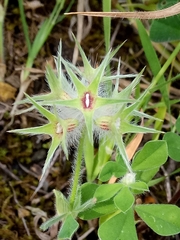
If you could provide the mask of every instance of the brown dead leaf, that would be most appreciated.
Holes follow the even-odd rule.
[[[18,211],[18,217],[21,218],[25,217],[30,216],[30,211],[27,210],[23,208],[19,208]]]
[[[2,63],[0,63],[0,81],[4,81],[4,77],[6,72],[6,65]]]
[[[131,160],[139,146],[142,140],[143,136],[143,134],[141,133],[137,134],[136,134],[132,141],[126,146],[126,150],[129,160]]]
[[[2,82],[0,82],[0,100],[4,102],[5,102],[10,99],[14,99],[15,97],[16,88],[12,87],[10,84]]]
[[[26,9],[33,9],[33,10],[44,6],[44,4],[43,4],[39,1],[35,0],[33,1],[29,2],[31,1],[27,1],[24,3],[22,4],[24,5]]]

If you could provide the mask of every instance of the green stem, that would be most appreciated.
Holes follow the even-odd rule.
[[[103,17],[103,23],[104,33],[104,37],[106,53],[107,54],[110,49],[111,30],[111,18],[109,17]],[[111,12],[111,1],[109,0],[103,0],[102,2],[103,12]],[[106,90],[109,94],[110,96],[112,91],[112,89],[111,91],[112,85],[110,81],[109,82],[107,85],[107,89]],[[107,66],[107,71],[110,76],[110,65]]]
[[[148,102],[150,98],[152,93],[151,94],[151,90],[153,90],[156,85],[162,76],[163,76],[165,72],[171,64],[174,59],[179,52],[180,50],[180,43],[178,43],[176,47],[172,53],[164,64],[161,68],[157,75],[153,78],[151,85],[149,86],[145,92],[145,95],[142,97],[147,100],[145,101]]]
[[[84,138],[85,134],[83,133],[80,139],[80,140],[77,152],[77,158],[75,163],[74,174],[73,178],[72,179],[72,186],[71,193],[69,201],[71,206],[73,207],[77,193],[79,184],[79,180],[81,173],[82,156],[83,152],[83,146]]]
[[[60,12],[64,5],[65,0],[59,0],[55,2],[57,3],[56,4],[49,18],[45,20],[41,26],[41,27],[36,36],[31,47],[31,51],[28,54],[28,58],[26,64],[26,69],[21,72],[21,82],[24,82],[27,78],[29,75],[29,70],[27,70],[27,69],[32,67],[34,59],[35,59],[41,48],[45,42],[55,24]],[[20,1],[22,0],[18,0]]]
[[[180,43],[178,43],[176,47],[165,63],[162,67],[158,74],[157,75],[153,80],[153,85],[152,87],[156,86],[154,85],[157,84],[159,80],[163,75],[167,69],[172,63],[172,62],[179,52],[180,50]]]
[[[121,135],[117,134],[116,136],[116,140],[117,144],[120,154],[121,155],[124,162],[130,174],[131,173],[132,175],[133,171],[130,164],[128,157],[126,152],[125,145],[124,143]]]
[[[18,0],[19,8],[20,12],[21,20],[23,27],[24,34],[26,42],[27,48],[28,48],[28,52],[32,51],[31,50],[31,44],[29,36],[28,26],[26,20],[24,9],[23,2],[22,0]]]
[[[172,53],[164,64],[161,68],[160,70],[157,74],[152,80],[151,84],[150,85],[144,92],[140,97],[138,100],[139,102],[138,108],[142,107],[142,105],[146,106],[150,99],[153,91],[155,91],[156,83],[157,85],[160,79],[171,64],[174,59],[179,52],[180,50],[180,43],[178,43],[176,47]]]
[[[104,37],[106,50],[106,54],[109,51],[110,47],[110,42],[111,26],[111,18],[104,17],[103,19],[104,31]],[[103,0],[103,12],[111,12],[111,1],[109,0]]]
[[[70,10],[75,1],[76,0],[71,0],[71,1],[68,5],[68,6],[65,11],[64,13],[67,13],[71,11]],[[56,24],[62,21],[66,16],[65,14],[64,14],[60,16],[59,16],[56,22]]]

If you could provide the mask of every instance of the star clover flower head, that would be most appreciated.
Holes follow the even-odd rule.
[[[92,67],[84,52],[79,44],[76,40],[83,62],[83,70],[77,67],[65,60],[62,56],[62,43],[60,42],[57,56],[55,59],[56,73],[48,64],[46,70],[46,76],[50,91],[49,93],[27,98],[24,102],[32,103],[33,107],[37,109],[43,116],[47,118],[49,122],[43,126],[32,128],[22,129],[11,131],[26,134],[48,134],[52,137],[52,141],[43,170],[44,174],[58,146],[61,145],[68,158],[68,149],[71,144],[77,145],[81,136],[85,133],[91,146],[93,146],[94,135],[100,138],[106,137],[111,138],[115,146],[117,146],[121,155],[125,162],[130,173],[132,172],[126,152],[123,140],[123,134],[128,133],[145,133],[149,132],[157,134],[156,130],[137,125],[133,121],[135,117],[144,118],[151,118],[150,116],[139,111],[140,105],[143,95],[138,99],[132,99],[131,95],[137,85],[140,81],[143,70],[137,75],[129,74],[124,76],[120,74],[120,61],[119,61],[117,74],[111,75],[107,75],[107,70],[110,62],[120,47],[108,52],[97,68]],[[135,79],[123,90],[119,92],[119,80],[123,77],[132,77]],[[113,89],[112,80],[115,80],[115,85]],[[32,107],[28,109],[33,110]]]

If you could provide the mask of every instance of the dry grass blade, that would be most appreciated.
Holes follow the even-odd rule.
[[[71,15],[75,14],[87,16],[104,17],[122,18],[126,18],[143,19],[158,19],[165,18],[180,14],[180,2],[168,8],[160,10],[152,11],[140,12],[142,11],[134,12],[74,12],[66,13],[66,15]]]

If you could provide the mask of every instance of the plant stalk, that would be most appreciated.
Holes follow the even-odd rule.
[[[79,181],[81,173],[82,158],[83,152],[83,145],[85,133],[82,133],[82,135],[80,139],[78,148],[77,153],[77,158],[75,162],[75,166],[73,175],[72,180],[72,185],[71,192],[69,200],[71,208],[72,207],[73,207],[77,193],[78,188],[79,184]]]
[[[18,0],[19,7],[21,20],[22,22],[24,34],[26,42],[26,44],[28,49],[28,53],[30,53],[31,49],[31,42],[29,37],[29,33],[28,26],[26,20],[24,9],[23,2],[22,0]]]

